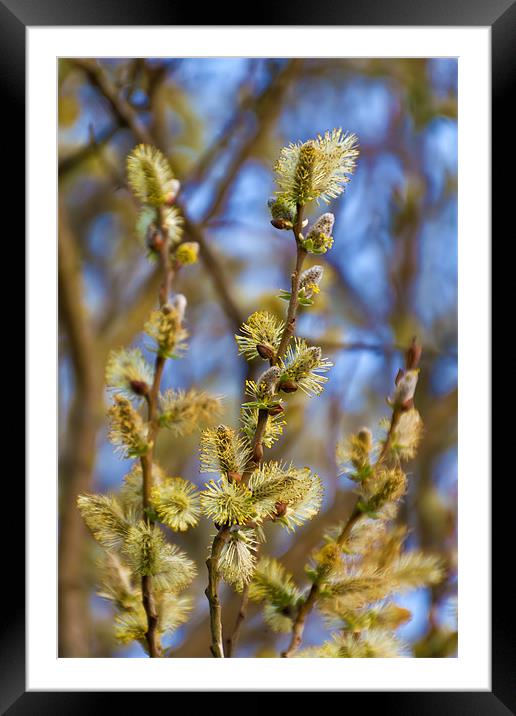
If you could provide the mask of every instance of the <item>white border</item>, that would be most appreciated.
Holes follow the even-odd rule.
[[[243,689],[485,690],[490,688],[490,530],[489,391],[490,139],[490,28],[408,28],[166,27],[65,27],[57,28],[27,28],[28,42],[28,324],[29,440],[27,493],[28,497],[27,690],[192,690]],[[56,58],[60,56],[179,56],[459,56],[459,556],[459,655],[457,659],[351,660],[217,659],[57,659],[57,624],[56,493],[51,489],[56,480],[56,306]]]

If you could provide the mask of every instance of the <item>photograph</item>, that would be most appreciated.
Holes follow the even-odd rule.
[[[60,57],[57,61],[58,486],[58,658],[456,659],[458,655],[458,213],[458,57]]]

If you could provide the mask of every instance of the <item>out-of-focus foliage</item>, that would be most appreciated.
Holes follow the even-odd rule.
[[[398,643],[371,636],[367,648],[397,653],[399,641],[414,644],[417,656],[453,656],[456,648],[456,616],[450,605],[456,596],[457,214],[457,64],[447,59],[304,60],[291,67],[286,60],[234,59],[106,60],[98,63],[117,91],[164,152],[182,186],[181,196],[189,221],[176,230],[192,243],[199,241],[188,222],[199,226],[224,275],[216,277],[201,244],[199,262],[191,263],[197,247],[182,255],[189,270],[179,273],[175,289],[188,297],[189,360],[172,361],[173,391],[192,389],[227,397],[220,420],[236,427],[244,380],[260,381],[237,351],[254,358],[253,323],[243,335],[238,328],[254,311],[269,311],[268,329],[258,342],[275,348],[277,322],[284,319],[285,304],[277,294],[288,286],[293,258],[292,240],[271,226],[267,200],[276,189],[270,168],[281,147],[340,126],[360,137],[360,161],[345,194],[333,206],[336,226],[308,226],[305,234],[312,242],[308,264],[324,266],[324,275],[297,320],[296,334],[321,348],[334,367],[305,386],[313,393],[327,376],[323,397],[311,402],[298,393],[289,397],[288,430],[279,442],[281,415],[269,421],[270,458],[310,465],[323,481],[326,495],[320,516],[291,537],[289,531],[266,528],[269,554],[275,554],[301,585],[305,557],[319,543],[324,530],[339,521],[352,482],[339,475],[333,452],[339,439],[390,415],[385,396],[397,401],[410,384],[391,392],[392,377],[403,362],[400,351],[416,333],[424,348],[416,402],[425,426],[421,435],[409,416],[399,426],[394,446],[410,462],[408,487],[399,516],[409,524],[408,547],[438,554],[446,574],[434,587],[395,596],[397,610],[410,609],[413,620],[403,621],[403,611],[378,611],[378,622],[398,623]],[[72,265],[80,282],[90,334],[88,362],[101,377],[110,351],[129,345],[151,313],[158,287],[155,263],[142,261],[142,243],[152,228],[125,186],[125,158],[139,140],[107,102],[85,67],[71,59],[60,61],[59,132],[60,200],[76,255]],[[75,342],[61,308],[60,355],[60,485],[63,541],[73,534],[75,558],[61,558],[61,625],[67,621],[68,584],[83,584],[81,623],[73,626],[74,642],[65,646],[71,656],[142,656],[140,646],[117,646],[111,633],[112,613],[96,595],[98,553],[70,515],[78,491],[110,491],[121,482],[126,466],[112,454],[101,417],[107,405],[100,378],[93,382],[95,403],[88,417],[80,393],[84,367],[75,357]],[[165,631],[175,630],[171,647],[178,656],[208,655],[204,574],[194,580],[192,601],[178,593],[160,616]],[[169,393],[170,432],[163,429],[155,451],[168,475],[180,475],[201,487],[196,436],[174,437],[174,421],[180,420],[181,393]],[[264,631],[261,618],[252,608],[240,642],[239,655],[280,652],[290,609],[297,600],[295,589],[280,611],[272,605],[264,617],[278,632]],[[122,641],[142,637],[136,585],[128,582],[124,564],[111,558],[105,566],[114,587],[109,599],[126,603],[129,616],[118,625]],[[123,453],[136,455],[145,449],[145,436],[134,427],[125,432],[127,405],[120,404],[111,425]],[[78,421],[86,416],[96,451],[92,468],[77,490]],[[111,363],[110,381],[121,387],[137,375],[145,381],[145,365],[138,356],[117,353]],[[150,320],[148,334],[138,347],[149,362],[158,350],[177,356],[179,342],[172,346],[164,327]],[[173,536],[197,564],[204,562],[210,527],[203,519],[196,531]],[[156,503],[180,531],[182,523],[170,503],[173,485],[155,495]],[[227,548],[252,560],[256,535],[249,534],[243,547],[235,538]],[[306,647],[320,645],[325,637],[316,618],[305,631]],[[353,645],[339,641],[324,648],[349,654]],[[250,432],[258,410],[250,405],[243,419]],[[228,309],[224,288],[238,311],[238,322]],[[285,362],[292,373],[302,345]],[[191,606],[196,618],[179,630]],[[228,620],[238,604],[229,594]],[[209,410],[199,394],[199,410]]]

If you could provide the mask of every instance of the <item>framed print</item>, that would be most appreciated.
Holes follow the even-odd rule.
[[[413,713],[510,713],[515,707],[507,599],[505,519],[492,519],[492,510],[509,504],[507,490],[491,486],[490,293],[491,221],[511,204],[499,169],[512,128],[506,106],[514,63],[515,5],[501,1],[481,10],[451,2],[416,8],[402,2],[313,12],[297,9],[295,26],[279,9],[264,25],[188,24],[190,17],[154,3],[130,7],[21,2],[2,3],[2,79],[9,123],[5,148],[13,187],[22,185],[22,146],[26,146],[27,322],[27,480],[12,504],[26,504],[26,568],[18,519],[6,552],[10,607],[2,639],[2,708],[7,714],[87,712],[127,691],[132,693],[238,691],[345,691],[345,698],[370,698],[378,708]],[[9,215],[25,216],[18,191]]]

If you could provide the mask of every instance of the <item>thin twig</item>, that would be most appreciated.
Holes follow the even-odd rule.
[[[83,162],[100,152],[102,148],[110,142],[119,129],[118,124],[114,124],[100,131],[96,138],[91,132],[90,141],[82,146],[75,152],[64,157],[59,161],[58,170],[59,178],[62,179],[74,171],[78,169]]]
[[[303,223],[303,206],[297,205],[297,212],[296,221],[293,228],[294,237],[296,242],[296,262],[294,270],[291,276],[291,293],[288,306],[284,330],[277,350],[270,362],[271,366],[276,365],[282,359],[295,332],[295,326],[299,304],[298,298],[301,274],[304,261],[307,255],[307,251],[302,246],[299,238]],[[260,409],[258,418],[257,427],[253,443],[253,456],[258,457],[263,453],[262,439],[266,429],[268,418],[268,412]]]
[[[231,636],[226,641],[226,655],[228,658],[232,658],[239,640],[243,624],[246,618],[249,599],[249,583],[247,583],[242,590],[242,594],[238,612]]]
[[[282,657],[287,658],[291,657],[299,648],[301,644],[307,618],[313,609],[319,596],[321,586],[318,581],[314,581],[306,598],[301,604],[298,610],[293,626],[291,639],[289,645],[286,650],[282,653]],[[375,470],[379,467],[389,452],[396,427],[398,423],[400,415],[400,410],[395,408],[392,413],[388,435],[383,445],[382,450],[374,466]],[[345,543],[353,527],[363,513],[358,508],[358,498],[357,498],[353,509],[348,519],[342,529],[337,539],[337,544],[342,547]]]
[[[226,643],[226,653],[224,653],[221,606],[218,591],[219,578],[218,563],[222,548],[229,537],[230,527],[226,525],[221,527],[213,541],[210,557],[206,562],[209,578],[208,586],[205,592],[209,602],[210,616],[211,644],[210,648],[214,657],[218,658],[231,657],[235,649],[246,613],[248,600],[248,584],[244,587],[239,611],[239,615],[232,633]],[[257,455],[253,452],[242,475],[242,482],[246,481],[256,466],[260,464],[263,459],[263,450],[261,454]],[[266,422],[259,416],[253,440],[253,446],[260,444]],[[264,413],[267,419],[267,411],[259,411]]]
[[[298,298],[300,279],[303,263],[307,253],[301,245],[299,238],[303,222],[303,207],[298,204],[296,221],[293,230],[296,243],[296,262],[294,271],[291,277],[291,292],[285,325],[278,349],[274,357],[270,359],[270,366],[275,365],[282,358],[295,331],[295,324],[299,302]],[[263,461],[263,437],[266,430],[268,418],[268,410],[260,409],[258,415],[257,424],[252,444],[252,456],[243,475],[243,481],[247,480],[253,469]],[[227,656],[232,656],[239,638],[243,623],[246,617],[249,595],[249,588],[247,584],[243,590],[238,614],[231,637],[227,641]]]
[[[77,58],[72,61],[77,67],[83,70],[88,77],[90,81],[99,91],[104,96],[121,125],[130,129],[136,138],[138,142],[145,144],[152,144],[153,142],[151,135],[145,126],[140,120],[137,112],[125,98],[121,95],[116,86],[108,77],[101,66],[97,61],[90,59],[83,59]]]
[[[209,557],[206,562],[209,580],[205,593],[209,601],[210,613],[211,645],[211,651],[214,657],[219,658],[224,658],[224,651],[222,629],[222,622],[221,605],[218,593],[218,585],[220,580],[218,567],[218,563],[222,549],[229,536],[230,531],[230,527],[226,525],[220,528],[213,541],[211,552]]]
[[[291,639],[288,647],[281,655],[286,658],[291,657],[300,647],[307,618],[314,606],[320,593],[320,582],[316,580],[312,585],[306,598],[299,607],[293,626]],[[395,404],[393,408],[388,432],[380,453],[373,467],[374,472],[378,469],[390,453],[397,425],[405,406]],[[358,497],[349,518],[343,527],[337,539],[337,545],[343,547],[354,525],[363,513],[358,506]],[[406,369],[410,370],[417,367],[421,354],[421,350],[414,338],[411,346],[406,353]]]
[[[294,58],[289,60],[286,64],[256,99],[255,104],[255,126],[248,139],[240,146],[228,165],[223,178],[214,194],[213,199],[203,218],[203,224],[207,223],[219,212],[223,205],[229,188],[235,180],[242,165],[252,154],[253,149],[267,134],[273,124],[277,120],[282,108],[282,99],[290,83],[299,73],[303,64],[303,59]]]
[[[143,513],[148,524],[154,524],[149,514],[150,502],[153,480],[152,469],[154,448],[159,429],[159,423],[156,418],[160,384],[166,362],[166,358],[158,353],[156,357],[153,381],[149,391],[146,396],[148,409],[149,435],[149,450],[141,458],[141,462],[143,486]],[[147,627],[146,637],[150,657],[161,657],[162,653],[158,629],[158,615],[152,587],[152,578],[145,574],[142,578],[142,601],[147,617]],[[160,220],[160,227],[163,238],[163,242],[160,257],[163,278],[159,293],[159,303],[161,310],[168,303],[174,271],[169,258],[168,232]]]
[[[281,340],[273,362],[275,366],[285,353],[294,334],[298,307],[298,297],[302,267],[307,254],[306,250],[302,247],[298,237],[301,230],[302,222],[302,207],[298,207],[298,218],[294,230],[297,248],[295,269],[291,277],[291,292],[285,325]]]
[[[320,592],[320,582],[314,581],[306,598],[301,604],[298,610],[293,626],[291,639],[288,648],[282,653],[282,657],[289,658],[298,650],[301,645],[307,618],[314,607]],[[336,542],[341,546],[344,544],[353,526],[362,514],[355,504],[353,509]]]

